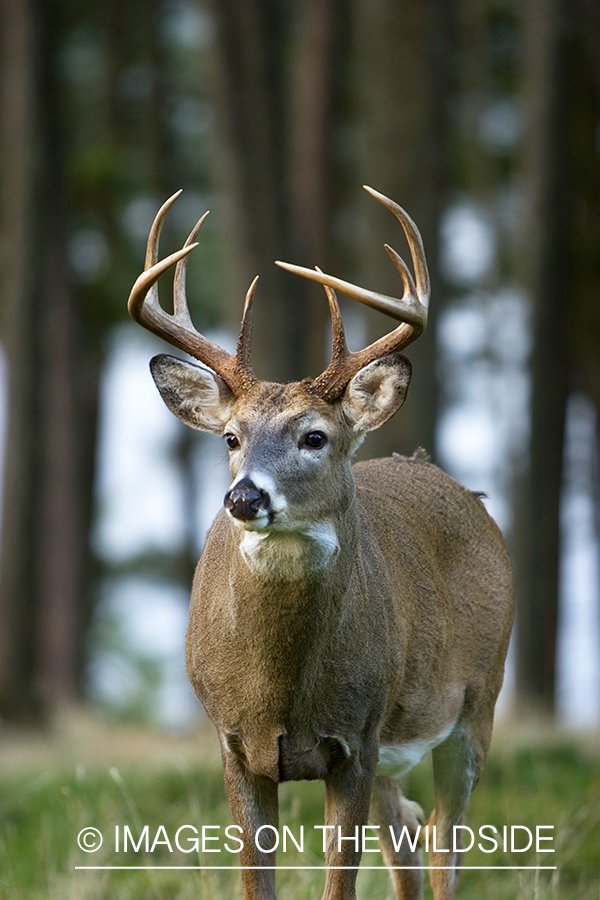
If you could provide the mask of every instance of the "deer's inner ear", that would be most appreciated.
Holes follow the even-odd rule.
[[[195,429],[219,435],[223,434],[227,423],[231,417],[236,397],[222,378],[210,370],[167,355],[158,355],[151,360],[150,367],[153,378],[164,401],[170,410],[186,424]]]
[[[360,370],[349,383],[342,397],[341,404],[344,416],[355,432],[367,432],[377,429],[401,407],[405,400],[411,376],[411,365],[409,360],[400,353],[395,353],[375,361]]]

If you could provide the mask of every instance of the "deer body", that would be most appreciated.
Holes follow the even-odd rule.
[[[208,370],[164,355],[151,361],[152,374],[166,403],[187,425],[227,437],[233,482],[208,537],[194,580],[187,643],[188,676],[219,733],[227,792],[234,821],[243,831],[244,847],[240,855],[245,900],[275,900],[273,856],[258,849],[253,837],[262,825],[278,826],[277,787],[283,780],[324,779],[326,784],[325,822],[329,830],[325,900],[353,900],[360,853],[352,840],[338,842],[338,833],[348,837],[370,820],[380,826],[379,839],[399,900],[420,900],[423,889],[421,849],[393,845],[389,830],[414,832],[422,822],[420,809],[402,796],[396,778],[433,750],[438,847],[450,847],[488,753],[496,698],[500,689],[512,620],[512,571],[500,533],[478,498],[417,454],[411,460],[399,456],[352,465],[353,454],[367,432],[382,425],[403,403],[410,378],[410,364],[397,352],[423,325],[429,285],[418,232],[404,211],[376,194],[398,217],[407,232],[417,276],[416,289],[404,262],[388,248],[406,284],[402,301],[370,294],[318,272],[307,275],[327,284],[334,334],[331,366],[318,379],[285,385],[256,381],[249,367],[249,313],[253,287],[247,298],[237,356],[232,357],[193,331],[182,297],[185,263],[195,232],[181,252],[158,264],[156,246],[164,205],[151,232],[146,271],[135,284],[130,301],[132,315],[179,346],[192,347]],[[332,285],[399,317],[404,324],[359,354],[347,351]],[[430,851],[430,874],[435,900],[454,899],[461,866],[460,852]],[[162,271],[176,261],[175,314],[165,319],[155,294],[143,300]]]
[[[193,587],[187,648],[188,673],[197,694],[220,732],[226,753],[232,753],[255,773],[277,781],[325,778],[332,754],[353,755],[372,731],[381,745],[410,747],[445,733],[472,706],[500,688],[510,624],[510,567],[500,535],[479,500],[427,461],[395,457],[356,465],[357,491],[344,515],[338,559],[323,571],[313,572],[308,558],[302,576],[282,582],[251,570],[240,547],[244,539],[223,510],[210,531]],[[497,661],[491,672],[480,673],[480,658]]]

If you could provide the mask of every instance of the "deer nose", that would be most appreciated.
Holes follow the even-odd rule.
[[[235,518],[245,521],[249,521],[255,518],[259,511],[267,509],[270,503],[268,492],[258,488],[249,478],[244,478],[235,484],[225,495],[224,502],[225,509]]]

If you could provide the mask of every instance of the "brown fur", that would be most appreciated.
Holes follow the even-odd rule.
[[[221,734],[239,736],[232,751],[224,749],[224,762],[230,795],[249,774],[257,796],[274,793],[277,781],[321,777],[344,794],[361,773],[367,782],[344,816],[347,835],[365,821],[379,742],[393,744],[433,738],[455,719],[467,733],[468,755],[474,771],[467,795],[478,779],[488,751],[495,701],[501,685],[512,619],[512,574],[501,536],[480,501],[430,463],[396,457],[354,465],[358,493],[347,515],[345,541],[354,549],[319,580],[280,585],[251,576],[235,547],[240,537],[222,510],[210,531],[194,584],[187,645],[187,667],[195,689]],[[355,864],[354,852],[330,850],[328,865]],[[459,822],[466,805],[462,796],[456,809],[448,809],[448,827]],[[264,822],[245,812],[237,821],[250,831]],[[347,761],[336,739],[347,741],[353,755]],[[251,849],[243,863],[259,865],[259,854]],[[453,897],[452,888],[442,885],[435,898]],[[247,897],[270,896],[248,886]]]

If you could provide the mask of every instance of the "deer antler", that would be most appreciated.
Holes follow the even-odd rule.
[[[163,204],[153,222],[148,239],[144,271],[134,283],[128,302],[128,310],[133,319],[160,337],[194,357],[221,376],[237,397],[244,393],[257,381],[250,364],[252,321],[252,302],[257,279],[255,278],[247,292],[236,355],[231,355],[218,345],[210,341],[195,329],[190,317],[186,296],[186,279],[187,257],[198,245],[195,240],[209,212],[201,217],[185,242],[183,248],[158,262],[158,245],[161,230],[167,211],[182,192],[178,191]],[[157,281],[172,265],[176,265],[174,281],[174,311],[172,315],[168,313],[160,306]]]
[[[419,337],[426,325],[430,288],[429,278],[421,235],[412,219],[398,204],[368,186],[363,187],[391,211],[400,221],[408,241],[415,272],[416,284],[404,260],[388,244],[384,246],[402,277],[404,292],[400,299],[370,291],[324,273],[318,267],[314,270],[278,261],[277,265],[289,271],[324,285],[328,299],[332,322],[332,351],[331,360],[326,370],[311,383],[311,390],[326,401],[333,401],[340,395],[353,376],[366,365],[392,352],[398,351]],[[403,323],[393,331],[359,352],[353,353],[347,348],[341,316],[333,287],[348,296],[389,315]]]

